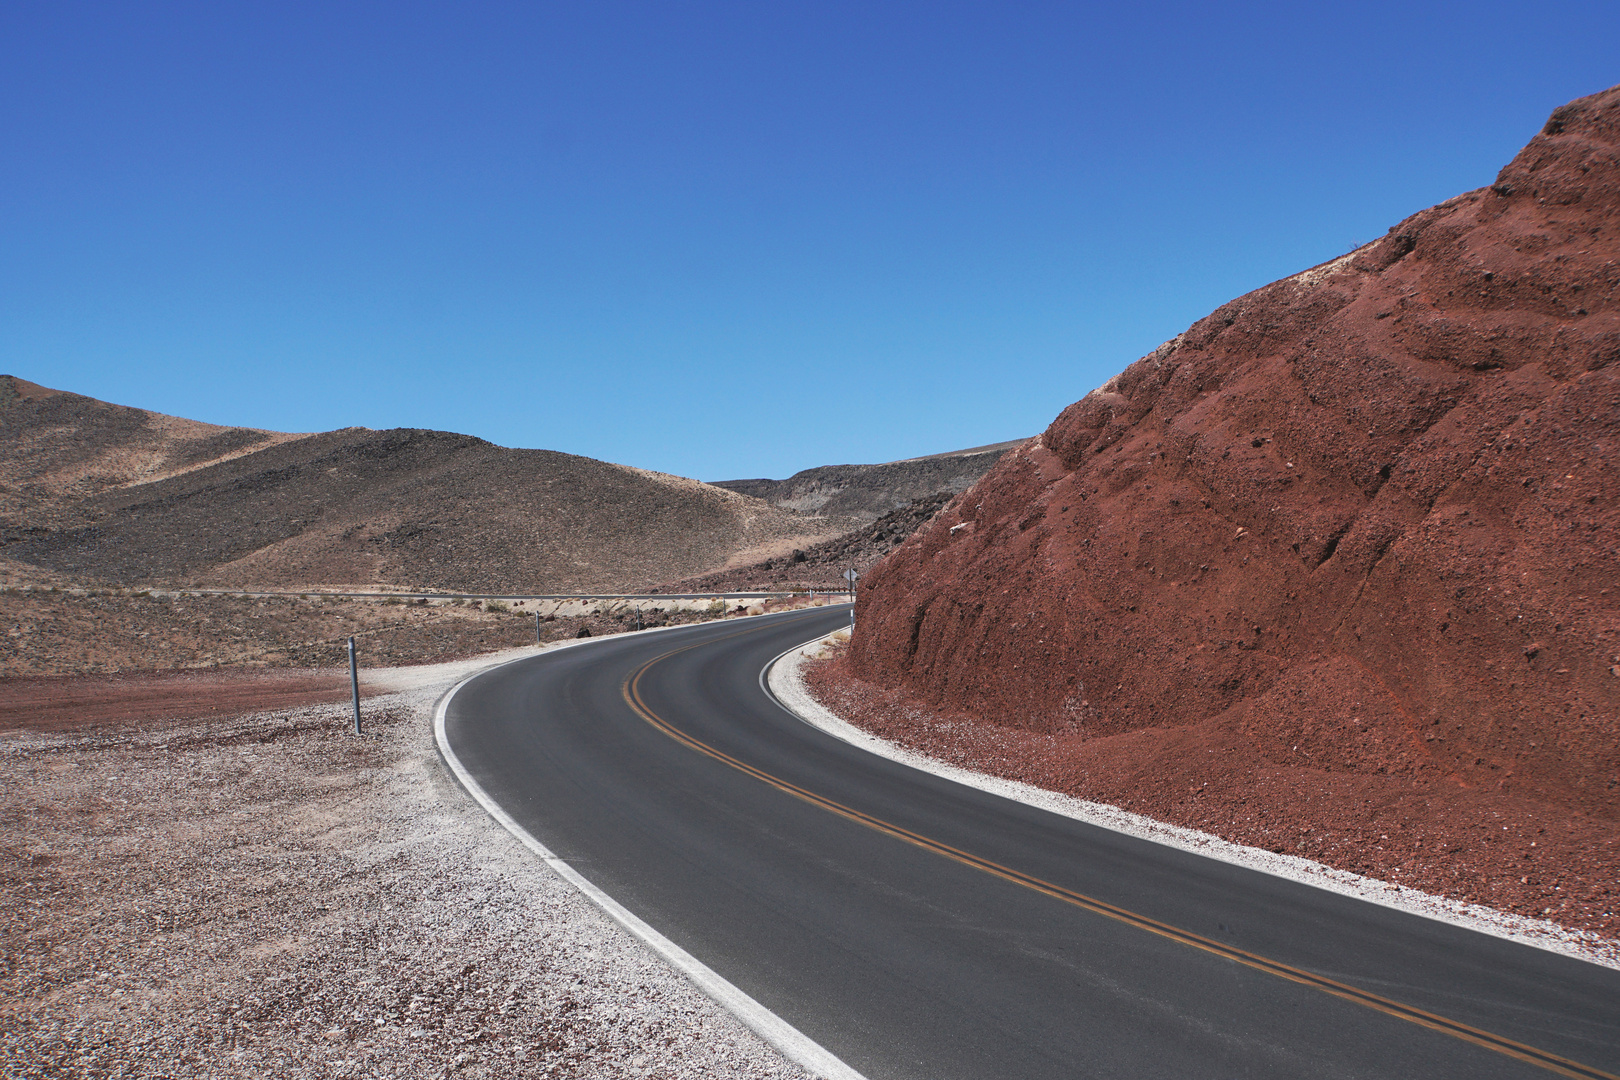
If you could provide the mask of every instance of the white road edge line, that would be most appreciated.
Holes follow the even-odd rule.
[[[474,679],[498,668],[527,659],[523,657],[484,669],[460,680],[439,700],[434,717],[434,733],[440,752],[457,779],[486,812],[561,877],[693,983],[700,990],[791,1061],[825,1080],[867,1080],[864,1076],[629,911],[551,851],[502,809],[467,770],[449,745],[446,729],[447,710],[456,693]],[[686,628],[682,626],[653,628],[642,634]],[[578,641],[579,646],[613,639],[605,637]]]
[[[761,670],[759,682],[766,695],[784,710],[810,726],[864,750],[936,776],[1085,823],[1343,895],[1607,967],[1620,969],[1620,944],[1603,936],[1436,895],[1340,870],[1315,861],[1238,844],[1207,833],[1158,821],[1114,806],[1088,801],[1020,782],[984,774],[935,759],[873,735],[849,723],[815,699],[804,685],[799,667],[833,638],[830,634],[782,652]]]

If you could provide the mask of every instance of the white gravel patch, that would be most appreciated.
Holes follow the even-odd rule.
[[[845,629],[782,654],[769,668],[765,682],[779,703],[809,724],[869,752],[978,789],[1080,821],[1366,901],[1613,968],[1620,968],[1620,943],[1595,934],[1455,900],[1333,868],[1315,861],[1234,843],[1214,835],[1157,821],[1110,805],[1087,801],[1020,782],[983,774],[921,754],[861,730],[829,710],[810,693],[801,674],[804,663],[822,654]]]

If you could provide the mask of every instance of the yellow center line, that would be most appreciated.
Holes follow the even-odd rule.
[[[627,678],[622,689],[625,700],[638,715],[677,742],[793,796],[866,827],[1053,898],[1182,944],[1244,965],[1566,1076],[1583,1080],[1620,1080],[1616,1075],[1471,1026],[1144,916],[973,854],[850,807],[787,781],[723,752],[673,726],[644,703],[638,683],[651,667],[682,652],[748,632],[743,631],[677,648],[647,661]]]

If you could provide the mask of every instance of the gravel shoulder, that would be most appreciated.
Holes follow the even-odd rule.
[[[1,845],[0,1074],[21,1077],[782,1077],[806,1076],[643,948],[506,834],[456,785],[432,744],[434,703],[456,680],[489,663],[535,651],[531,646],[451,664],[373,672],[365,737],[347,736],[345,707],[316,704],[225,718],[131,722],[90,730],[16,730],[0,733],[0,811],[5,839]]]

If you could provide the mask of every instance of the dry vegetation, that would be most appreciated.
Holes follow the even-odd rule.
[[[181,671],[222,667],[329,668],[346,664],[346,639],[353,635],[367,667],[435,662],[536,643],[534,617],[495,603],[281,597],[270,598],[116,590],[10,589],[0,592],[0,677],[107,674],[137,670]],[[541,624],[544,641],[635,629],[634,613],[554,618]],[[644,626],[699,620],[702,613],[647,612]]]

